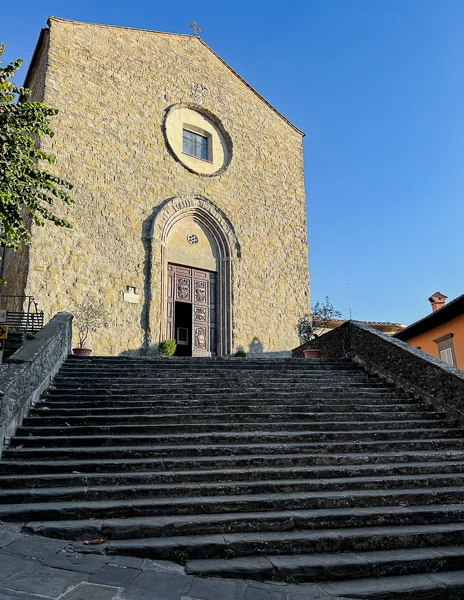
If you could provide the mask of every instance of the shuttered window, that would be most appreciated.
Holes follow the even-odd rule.
[[[454,350],[453,339],[453,335],[452,333],[435,340],[434,341],[438,347],[439,356],[441,360],[452,366],[456,366],[456,362]]]
[[[450,347],[443,350],[440,350],[440,357],[442,361],[446,362],[446,363],[454,366],[454,361],[452,349],[451,347]]]

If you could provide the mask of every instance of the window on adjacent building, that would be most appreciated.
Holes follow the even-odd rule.
[[[443,350],[440,350],[440,356],[441,360],[449,364],[454,366],[454,362],[452,350],[451,348],[447,348]]]
[[[438,339],[434,340],[438,347],[439,355],[441,360],[453,366],[456,366],[456,362],[455,358],[453,340],[453,334],[449,334]]]
[[[208,137],[193,132],[185,129],[183,129],[183,144],[182,148],[183,152],[187,154],[203,160],[208,160],[209,156],[208,155]]]

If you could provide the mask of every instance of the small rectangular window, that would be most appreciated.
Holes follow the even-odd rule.
[[[183,129],[183,152],[187,154],[203,160],[208,160],[208,138],[199,134]]]
[[[454,366],[454,362],[452,349],[450,347],[443,350],[440,350],[440,357],[442,361],[446,362],[446,363]]]
[[[456,366],[455,353],[454,355],[453,334],[451,333],[433,341],[437,344],[439,355],[441,360],[453,366]]]

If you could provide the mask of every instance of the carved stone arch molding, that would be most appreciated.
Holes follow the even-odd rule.
[[[235,261],[241,258],[241,249],[232,224],[223,211],[207,198],[197,195],[185,195],[166,200],[155,212],[148,237],[151,239],[152,257],[152,285],[156,285],[161,272],[160,340],[164,337],[167,325],[167,282],[168,278],[167,245],[169,234],[174,226],[185,219],[192,219],[207,230],[216,244],[218,253],[217,316],[217,355],[231,355],[233,344],[232,336],[233,322],[233,265]]]

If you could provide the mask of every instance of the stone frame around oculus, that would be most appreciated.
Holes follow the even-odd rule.
[[[188,102],[182,102],[170,105],[166,108],[162,123],[162,130],[165,143],[167,149],[172,158],[190,172],[201,177],[214,177],[224,172],[229,166],[232,160],[233,152],[233,142],[231,137],[218,117],[213,113],[204,107]],[[193,157],[193,162],[199,161],[196,166],[190,162],[192,157],[186,155],[182,152],[180,147],[176,149],[173,139],[173,132],[171,128],[170,121],[180,111],[188,111],[205,119],[209,125],[210,131],[204,131],[202,128],[203,134],[210,137],[210,142],[213,143],[213,138],[217,138],[222,148],[223,158],[220,164],[214,165],[214,160],[206,160]],[[177,123],[177,127],[185,127],[186,129],[199,132],[198,126],[187,122]],[[206,172],[198,169],[198,165],[205,162],[210,163],[211,167]]]
[[[169,199],[162,203],[155,212],[148,237],[151,239],[152,256],[151,265],[151,285],[156,286],[160,284],[159,341],[165,339],[167,328],[167,290],[168,266],[167,245],[169,234],[175,225],[186,219],[194,220],[208,231],[217,247],[218,255],[217,288],[217,322],[216,329],[217,339],[216,356],[226,356],[232,354],[233,342],[233,296],[234,262],[241,259],[241,249],[232,224],[223,211],[207,198],[197,195],[186,195]],[[158,280],[161,273],[161,281]]]

